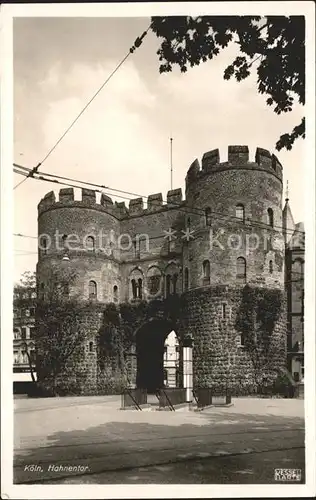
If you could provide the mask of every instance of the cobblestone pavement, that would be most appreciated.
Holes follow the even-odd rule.
[[[45,400],[28,400],[20,399],[15,401],[15,431],[14,482],[19,483],[80,483],[109,484],[146,483],[263,483],[274,482],[274,468],[293,468],[302,470],[302,482],[304,478],[304,400],[239,398],[233,401],[234,405],[229,408],[211,408],[202,412],[185,411],[173,412],[155,412],[119,411],[120,399],[115,397],[65,398]]]

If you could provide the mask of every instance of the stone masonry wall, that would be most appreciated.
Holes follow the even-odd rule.
[[[254,375],[252,361],[246,349],[240,346],[240,334],[235,327],[236,315],[241,303],[241,290],[223,286],[207,287],[189,292],[183,296],[184,301],[182,327],[186,334],[190,335],[194,338],[193,351],[193,370],[195,387],[230,387],[234,392],[238,392],[243,387],[254,385]],[[271,338],[275,346],[275,370],[286,365],[286,317],[283,311],[276,324]]]

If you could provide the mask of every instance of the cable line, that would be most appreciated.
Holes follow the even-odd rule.
[[[79,189],[83,187],[72,184],[71,182],[87,185],[99,189],[92,189],[96,192],[119,197],[120,198],[128,200],[132,200],[131,196],[147,199],[150,198],[147,196],[106,186],[93,183],[87,181],[83,181],[71,178],[43,172],[37,177],[32,176],[35,180],[39,180],[67,186]],[[191,206],[185,207],[181,204],[173,202],[165,202],[167,201],[162,199],[163,203],[168,203],[169,206],[177,207],[181,211],[191,215],[197,215],[206,217],[205,209]],[[283,232],[289,233],[300,233],[305,235],[305,232],[297,229],[291,230],[290,229],[284,230],[283,226],[276,225],[270,226],[261,221],[250,218],[246,220],[252,223],[252,225],[256,225],[262,228],[266,226],[272,229],[282,229]],[[241,219],[239,219],[226,213],[222,212],[211,211],[210,218],[214,218],[227,221],[227,219],[232,220],[233,223]],[[129,196],[117,195],[104,191],[109,190],[118,193],[122,193]],[[25,169],[27,172],[28,169],[17,164],[13,164],[17,167]],[[15,172],[25,176],[25,172],[20,172],[14,168]],[[70,182],[63,183],[57,179],[62,179]],[[55,179],[48,179],[43,176],[51,177]]]
[[[21,185],[29,177],[33,177],[34,174],[38,172],[39,167],[43,164],[52,153],[67,134],[86,110],[89,106],[102,90],[109,81],[115,74],[118,70],[125,62],[128,58],[142,43],[143,39],[147,34],[150,28],[152,23],[151,22],[147,29],[143,32],[141,36],[137,37],[134,43],[125,56],[110,74],[98,89],[76,117],[70,124],[64,132],[51,148],[42,160],[42,161],[37,164],[37,166],[32,169],[28,176],[17,184],[14,188],[15,189]]]

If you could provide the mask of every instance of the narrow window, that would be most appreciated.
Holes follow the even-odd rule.
[[[172,278],[173,284],[173,294],[176,294],[177,292],[177,283],[178,275],[176,274],[174,274]]]
[[[268,223],[270,227],[273,227],[274,225],[274,217],[273,210],[270,208],[269,207],[267,211],[268,213]]]
[[[190,229],[191,225],[191,219],[189,216],[187,219],[187,228]]]
[[[245,213],[244,206],[241,204],[237,204],[236,207],[236,218],[243,221],[244,223],[245,217]]]
[[[209,284],[210,282],[210,264],[209,260],[205,260],[203,263],[203,284]]]
[[[237,279],[245,281],[246,279],[246,262],[245,258],[241,257],[237,258],[237,271],[236,275]]]
[[[86,243],[86,249],[90,251],[96,250],[95,249],[95,241],[94,237],[90,236],[88,238],[87,236]]]
[[[21,337],[21,339],[25,340],[27,337],[27,331],[26,327],[22,327],[21,332],[22,332]]]
[[[225,319],[226,319],[226,312],[227,306],[224,302],[222,305],[222,318]]]
[[[137,289],[136,280],[134,279],[131,280],[132,289],[132,293],[133,299],[136,299],[137,297]]]
[[[113,294],[114,302],[117,302],[118,300],[118,286],[116,285],[114,285],[113,290]]]
[[[64,283],[63,286],[63,295],[66,297],[70,296],[69,295],[70,290],[69,285],[68,283]]]
[[[93,352],[93,343],[91,340],[89,343],[89,352]]]
[[[188,291],[189,287],[189,272],[188,268],[185,268],[184,277],[184,290],[187,291]]]
[[[242,332],[242,334],[237,336],[237,346],[240,347],[244,347],[244,335]]]
[[[171,275],[168,274],[166,277],[166,296],[169,296],[171,293]]]
[[[30,327],[30,339],[34,339],[35,337],[35,327]]]
[[[65,233],[62,237],[62,245],[64,249],[65,249],[69,248],[67,246],[67,236]]]
[[[90,282],[89,280],[89,298],[96,298],[97,294],[97,286],[96,282],[91,280]]]
[[[48,238],[45,237],[41,238],[41,242],[40,244],[42,251],[42,252],[45,256],[47,253],[47,239]]]
[[[142,299],[142,280],[140,277],[138,280],[138,298],[141,299]]]
[[[269,273],[272,274],[273,272],[273,262],[271,259],[269,262]]]
[[[133,243],[134,249],[134,254],[135,258],[139,259],[140,257],[140,249],[139,240],[135,240]]]
[[[210,226],[211,224],[211,208],[209,207],[207,207],[205,211],[205,218],[206,226]]]

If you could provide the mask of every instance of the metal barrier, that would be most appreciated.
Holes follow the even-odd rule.
[[[231,394],[227,389],[223,390],[217,390],[213,388],[194,388],[193,393],[194,398],[197,404],[198,408],[201,408],[212,405],[214,406],[219,405],[226,405],[231,403]]]
[[[158,393],[159,405],[160,408],[169,407],[170,411],[175,411],[174,405],[182,404],[186,402],[186,389],[182,388],[163,388],[165,389],[160,389]]]
[[[147,404],[147,393],[146,389],[143,389],[137,388],[135,389],[125,389],[121,395],[121,406],[123,409],[134,406],[138,410],[142,411],[141,405]]]

